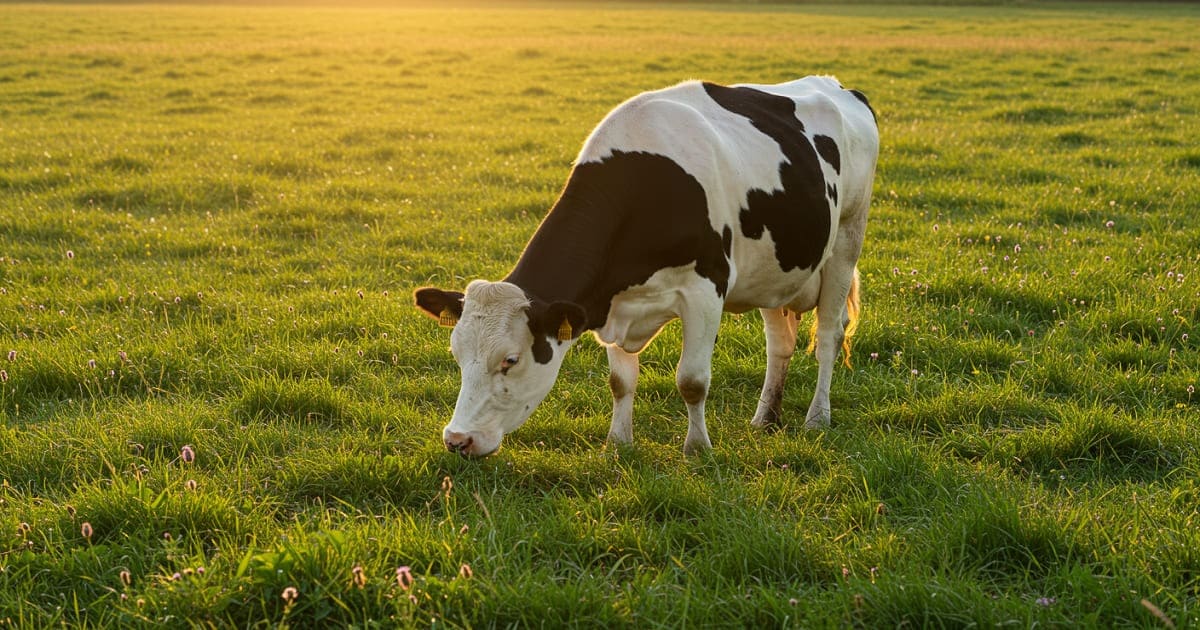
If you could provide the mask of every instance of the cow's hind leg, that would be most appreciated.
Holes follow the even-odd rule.
[[[795,349],[797,338],[797,315],[793,310],[786,308],[761,309],[765,330],[767,360],[765,378],[757,409],[751,424],[756,427],[763,428],[778,425],[781,420],[783,394],[789,365]]]
[[[676,376],[677,387],[687,406],[689,422],[688,430],[683,449],[684,453],[690,455],[711,449],[711,444],[707,431],[705,419],[705,403],[711,379],[711,359],[721,319],[721,305],[719,301],[710,302],[701,300],[701,304],[689,304],[681,314],[683,326],[683,346]]]
[[[831,261],[822,272],[822,279],[817,308],[817,319],[813,345],[818,364],[818,376],[816,388],[806,418],[806,428],[815,429],[827,427],[830,423],[831,411],[829,396],[832,374],[838,351],[846,339],[847,326],[853,322],[857,316],[858,292],[858,280],[856,270],[852,262],[849,266]],[[851,303],[856,311],[852,314],[850,310]]]
[[[637,354],[630,353],[615,345],[609,345],[607,349],[610,371],[609,384],[613,398],[613,412],[608,441],[615,444],[628,444],[632,442],[632,419],[634,394],[636,390],[639,370],[639,360]]]

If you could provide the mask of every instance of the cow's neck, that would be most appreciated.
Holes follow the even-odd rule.
[[[601,289],[606,266],[614,262],[608,260],[611,239],[615,236],[611,218],[598,206],[605,201],[591,194],[584,195],[569,185],[538,228],[513,269],[505,280],[522,288],[531,298],[545,302],[568,301],[582,306],[588,314],[587,330],[604,326],[612,296]]]

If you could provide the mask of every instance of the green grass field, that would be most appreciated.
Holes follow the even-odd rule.
[[[1200,10],[1195,6],[1055,5],[1049,8],[707,7],[326,8],[3,4],[0,19],[0,626],[560,626],[1091,626],[1200,627],[1200,332],[1200,157],[1195,124],[1200,108]],[[816,372],[812,357],[797,356],[785,402],[791,428],[765,435],[749,428],[764,370],[760,316],[726,316],[716,356],[708,422],[715,450],[695,459],[680,454],[687,418],[674,384],[677,323],[643,354],[633,448],[605,448],[610,406],[604,350],[586,339],[572,351],[552,395],[494,458],[465,462],[439,444],[459,386],[447,334],[410,306],[414,287],[503,276],[554,199],[583,138],[606,111],[632,94],[687,79],[769,82],[828,72],[869,95],[879,114],[883,144],[863,261],[864,316],[849,369],[834,372],[832,429],[818,434],[800,429]]]

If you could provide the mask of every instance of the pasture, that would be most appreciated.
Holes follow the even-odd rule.
[[[275,626],[726,626],[1063,625],[1200,627],[1200,331],[1200,152],[1195,135],[1200,103],[1200,10],[1193,5],[1004,7],[368,6],[346,9],[290,6],[2,5],[0,24],[0,627]],[[862,262],[864,312],[849,368],[834,370],[832,428],[820,434],[801,429],[817,366],[808,354],[793,360],[784,407],[790,427],[770,434],[750,429],[765,362],[759,314],[724,317],[708,408],[712,453],[683,457],[686,413],[673,381],[680,340],[675,323],[643,354],[632,448],[605,448],[610,409],[604,350],[587,339],[574,348],[550,397],[493,458],[466,462],[439,443],[459,386],[446,332],[410,306],[414,287],[504,276],[558,193],[582,140],[606,111],[633,94],[684,80],[774,82],[824,72],[867,94],[878,112],[883,146]]]

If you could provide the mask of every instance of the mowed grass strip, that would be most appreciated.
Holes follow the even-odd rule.
[[[0,625],[18,626],[489,625],[721,626],[1200,625],[1200,437],[1197,346],[1200,162],[1190,125],[1200,108],[1195,7],[1087,5],[1028,7],[406,7],[0,6]],[[610,408],[603,349],[584,341],[567,359],[554,393],[494,458],[468,462],[446,453],[438,440],[459,386],[446,334],[409,306],[413,287],[503,276],[558,193],[583,137],[608,110],[632,94],[686,79],[769,82],[828,72],[869,95],[879,115],[883,145],[863,262],[864,314],[849,368],[834,372],[834,426],[820,434],[798,429],[817,372],[810,356],[795,359],[783,405],[790,425],[772,434],[750,429],[765,358],[759,316],[727,316],[716,353],[709,409],[714,451],[696,459],[681,456],[686,417],[673,381],[680,336],[674,323],[643,353],[633,447],[605,447]]]

